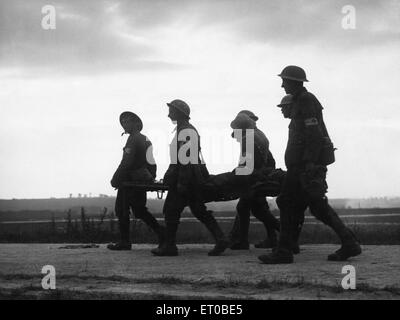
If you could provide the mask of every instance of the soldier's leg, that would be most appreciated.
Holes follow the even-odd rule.
[[[115,213],[118,218],[120,234],[120,242],[114,244],[110,244],[106,247],[111,250],[131,250],[130,231],[130,220],[129,197],[129,190],[125,188],[120,188],[117,193],[115,205]]]
[[[165,219],[166,228],[164,245],[151,251],[154,255],[161,256],[174,256],[178,255],[178,250],[176,244],[176,235],[179,223],[181,213],[185,206],[185,201],[175,188],[171,188],[168,192],[167,196],[165,200],[163,208],[163,212]]]
[[[244,198],[240,198],[237,204],[236,209],[237,213],[232,231],[231,232],[231,244],[230,248],[233,250],[249,249],[248,237],[248,233],[250,221],[250,203],[249,199]]]
[[[313,215],[319,220],[333,229],[340,239],[342,244],[341,248],[334,253],[328,256],[328,260],[337,261],[345,261],[350,257],[359,255],[361,252],[361,247],[354,234],[350,229],[346,227],[344,223],[333,209],[328,203],[328,199],[325,197],[321,198],[314,198],[310,200],[310,210]]]
[[[239,242],[240,234],[240,218],[238,213],[236,212],[235,218],[233,223],[232,228],[229,234],[229,239],[231,242],[233,244],[237,242]]]
[[[289,168],[284,180],[281,193],[277,199],[277,204],[280,210],[280,234],[277,249],[270,254],[259,256],[259,258],[263,263],[270,264],[293,263],[293,254],[292,250],[293,246],[293,239],[295,218],[296,212],[299,212],[298,203],[296,200],[296,195],[302,192],[299,175],[299,170],[296,168]]]
[[[219,255],[224,252],[227,247],[228,249],[229,243],[224,234],[216,220],[212,214],[212,211],[207,210],[207,209],[203,202],[199,199],[189,199],[189,206],[193,214],[198,220],[204,224],[213,236],[216,242],[215,247],[207,254],[211,256]]]
[[[304,222],[305,216],[305,212],[308,206],[307,197],[308,196],[303,193],[299,193],[299,194],[296,200],[296,205],[294,206],[292,220],[292,251],[295,255],[300,253],[300,249],[299,240],[302,229]]]
[[[150,227],[156,234],[158,238],[159,246],[163,244],[165,237],[165,228],[159,224],[157,220],[148,210],[146,206],[147,199],[147,195],[146,191],[135,191],[132,195],[132,209],[134,214],[136,218],[140,219]]]
[[[308,201],[311,213],[319,220],[333,229],[340,239],[342,243],[342,247],[333,254],[328,256],[328,260],[342,261],[346,260],[348,257],[355,256],[361,253],[361,248],[359,244],[351,230],[347,228],[337,214],[328,203],[328,200],[325,195],[328,187],[326,181],[326,176],[327,170],[325,166],[315,166],[313,169],[305,173],[301,176],[302,187],[308,197]]]
[[[253,214],[257,219],[263,223],[267,233],[267,239],[255,245],[255,247],[262,248],[273,248],[277,246],[277,238],[276,231],[280,231],[280,224],[278,220],[272,214],[269,208],[268,202],[265,197],[256,197],[252,199],[251,210]]]

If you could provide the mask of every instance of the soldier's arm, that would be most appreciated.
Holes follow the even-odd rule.
[[[320,111],[314,97],[307,95],[300,97],[299,103],[302,113],[302,121],[304,121],[305,133],[305,144],[303,156],[303,161],[307,163],[315,163],[318,159],[322,148],[323,140],[320,123],[319,124],[320,119],[319,115]]]

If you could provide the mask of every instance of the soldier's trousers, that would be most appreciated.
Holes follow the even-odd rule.
[[[268,203],[265,197],[243,197],[239,199],[236,207],[237,213],[232,230],[230,234],[231,240],[234,242],[238,241],[241,242],[248,242],[248,234],[250,219],[250,212],[260,221],[264,224],[270,241],[272,245],[276,245],[276,237],[275,230],[279,232],[280,226],[279,221],[273,216],[269,209]]]
[[[165,218],[165,222],[168,230],[176,230],[179,223],[181,214],[185,207],[188,206],[194,216],[208,228],[216,241],[224,239],[224,235],[213,215],[212,212],[207,209],[200,195],[194,190],[192,190],[185,196],[177,192],[176,188],[170,187],[164,203],[163,212]]]
[[[304,169],[301,167],[288,168],[281,192],[277,199],[277,203],[280,210],[280,219],[281,227],[278,247],[290,251],[293,244],[293,240],[296,236],[298,225],[304,221],[304,212],[308,206],[311,213],[319,220],[333,229],[339,237],[342,243],[348,243],[353,241],[354,237],[350,230],[346,227],[337,214],[328,203],[328,198],[324,195],[325,189],[318,196],[314,191],[313,193],[308,190],[304,182]],[[326,174],[326,167],[319,180],[323,182],[320,188],[324,189]]]
[[[119,188],[117,194],[115,205],[115,213],[118,218],[121,237],[121,241],[125,243],[131,243],[130,234],[130,211],[134,214],[135,218],[140,219],[144,222],[158,235],[162,232],[162,230],[157,220],[152,215],[148,210],[146,206],[147,198],[146,191],[137,191],[130,188]]]

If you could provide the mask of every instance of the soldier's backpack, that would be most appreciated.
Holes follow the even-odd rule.
[[[334,163],[335,161],[335,155],[334,153],[336,149],[330,139],[328,135],[327,137],[324,137],[324,140],[319,159],[318,163],[323,164],[321,165],[327,166]]]
[[[324,136],[323,139],[323,143],[320,154],[319,158],[318,163],[322,165],[327,166],[334,163],[335,161],[335,155],[334,153],[336,149],[333,144],[330,138],[321,113],[320,116],[319,122]]]
[[[331,140],[327,129],[323,118],[322,111],[323,108],[317,99],[317,101],[320,107],[321,112],[319,112],[318,120],[323,136],[323,143],[319,157],[318,162],[318,164],[322,165],[327,166],[334,163],[335,161],[335,155],[334,153],[336,149],[333,144]]]

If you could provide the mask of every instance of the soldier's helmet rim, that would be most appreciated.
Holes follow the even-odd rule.
[[[292,65],[288,65],[290,66],[286,66],[278,76],[282,78],[283,79],[287,79],[300,82],[309,82],[309,81],[306,76],[305,70],[302,68],[298,66]]]
[[[127,119],[131,118],[136,122],[139,124],[139,130],[140,132],[143,128],[143,123],[139,116],[137,114],[130,111],[125,111],[121,113],[119,119],[119,120],[121,124],[123,119]]]

